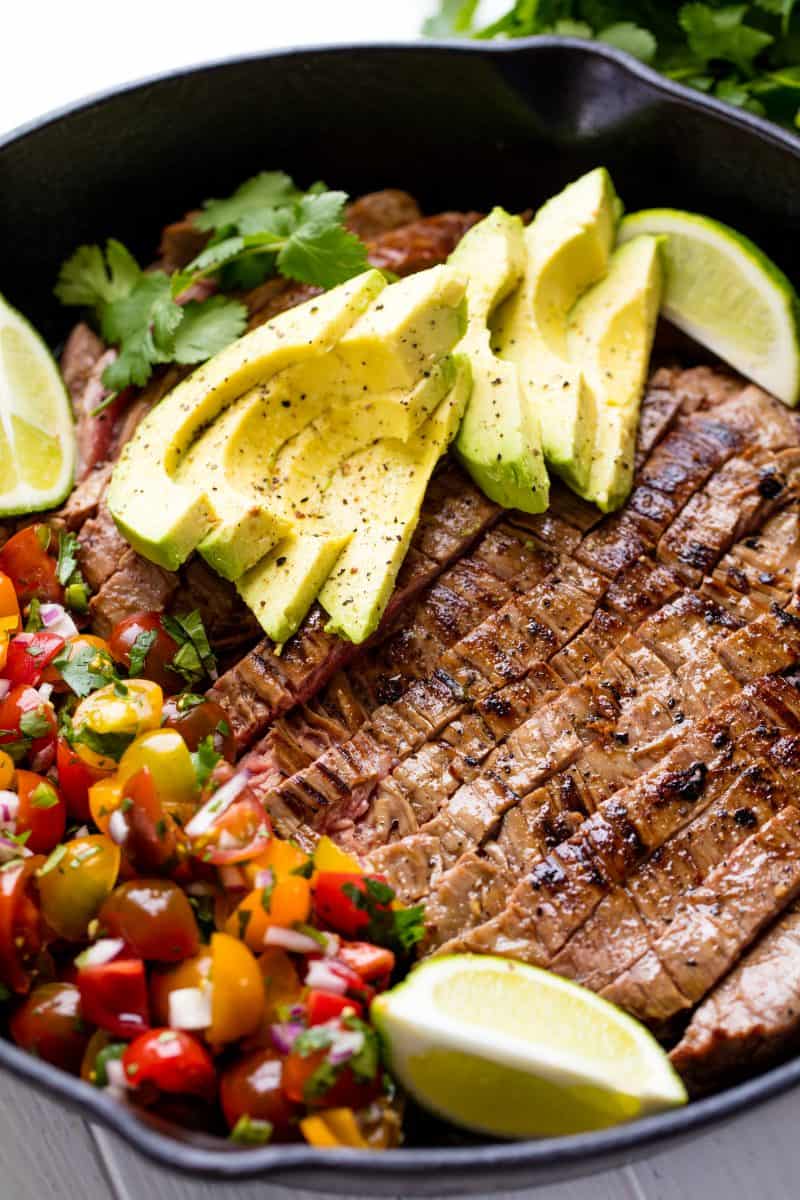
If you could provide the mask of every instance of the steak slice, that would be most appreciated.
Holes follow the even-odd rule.
[[[800,902],[794,901],[788,910],[710,993],[695,1012],[681,1040],[671,1053],[671,1060],[693,1094],[701,1094],[719,1086],[749,1076],[794,1052],[800,1047]]]

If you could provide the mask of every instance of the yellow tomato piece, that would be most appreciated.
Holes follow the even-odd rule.
[[[120,805],[122,800],[122,786],[118,778],[114,775],[100,780],[91,785],[88,791],[89,805],[93,821],[103,833],[108,833],[110,817]]]
[[[279,1019],[278,1009],[298,1002],[303,987],[297,970],[287,952],[278,947],[268,947],[257,959],[264,985],[265,999],[265,1019],[268,1024]]]
[[[272,869],[276,880],[281,879],[292,874],[295,870],[302,870],[309,862],[309,855],[293,843],[273,836],[265,850],[255,858],[243,865],[249,881],[253,884],[259,872],[265,869]]]
[[[4,751],[0,750],[0,790],[8,790],[11,786],[14,780],[15,774],[15,766],[13,761],[9,755]]]
[[[82,729],[87,729],[99,735],[110,734],[125,734],[137,737],[144,732],[159,728],[163,705],[163,693],[158,685],[149,680],[133,679],[124,684],[124,693],[118,694],[114,684],[107,685],[86,697],[77,707],[73,716],[73,726],[77,734]],[[101,770],[114,770],[118,765],[113,758],[97,753],[78,740],[73,747],[77,756],[88,765]]]
[[[120,863],[120,849],[106,836],[101,834],[76,838],[57,847],[37,873],[42,914],[48,925],[60,936],[72,942],[86,938],[88,924],[97,914],[103,902],[113,889],[117,879]]]
[[[150,997],[154,1024],[165,1026],[169,1025],[169,998],[172,991],[188,988],[201,988],[208,984],[211,974],[212,957],[210,949],[206,947],[197,954],[166,970],[153,969],[150,974]]]
[[[127,748],[120,759],[117,777],[121,784],[145,767],[150,771],[157,796],[169,811],[191,803],[198,797],[197,781],[190,753],[181,735],[175,729],[159,728],[143,733]]]
[[[110,1044],[112,1040],[111,1035],[104,1030],[96,1029],[89,1040],[81,1064],[80,1075],[83,1080],[91,1083],[95,1083],[95,1062],[100,1051]]]
[[[21,628],[21,621],[20,610],[17,595],[12,580],[4,573],[0,571],[0,628],[8,634],[16,633]]]
[[[230,1043],[254,1032],[258,1027],[263,1016],[265,999],[263,979],[254,955],[240,940],[225,933],[214,933],[211,939],[211,975],[212,991],[211,1002],[212,1022],[205,1034],[211,1045]]]
[[[311,889],[309,881],[302,877],[289,875],[279,879],[270,887],[258,887],[246,896],[226,922],[226,932],[235,938],[242,938],[251,949],[263,950],[268,927],[275,926],[287,928],[307,921],[311,910]]]
[[[321,872],[352,873],[363,873],[363,866],[356,857],[344,851],[333,842],[328,836],[323,835],[315,848],[313,861],[315,871]]]
[[[4,669],[6,665],[10,638],[9,634],[6,630],[0,629],[0,670]]]
[[[307,1117],[300,1121],[300,1128],[307,1142],[315,1147],[346,1147],[368,1149],[369,1145],[362,1136],[353,1110],[348,1108],[335,1108],[323,1111],[313,1116]]]

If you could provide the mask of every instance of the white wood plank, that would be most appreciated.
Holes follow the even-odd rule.
[[[8,1075],[0,1075],[0,1196],[5,1200],[42,1200],[51,1197],[61,1200],[78,1195],[87,1200],[113,1200],[114,1193],[87,1126],[81,1118],[55,1101],[46,1099]]]

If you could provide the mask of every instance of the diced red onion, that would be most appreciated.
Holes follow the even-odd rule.
[[[174,1029],[191,1030],[205,1030],[212,1024],[211,997],[211,988],[189,987],[174,990],[170,993],[168,1003],[169,1026]]]
[[[325,931],[320,931],[321,935],[325,940],[325,945],[323,953],[325,958],[332,958],[336,957],[339,951],[341,943],[341,939],[337,934]]]
[[[270,1025],[270,1031],[271,1039],[276,1050],[281,1054],[290,1054],[297,1037],[304,1031],[305,1027],[301,1022],[286,1022]]]
[[[43,625],[49,632],[66,639],[74,636],[78,633],[78,629],[71,617],[62,605],[52,603],[41,605],[40,614]]]
[[[329,1061],[334,1065],[340,1065],[353,1057],[360,1052],[364,1045],[364,1034],[359,1030],[348,1030],[341,1033],[337,1032],[328,1053]]]
[[[7,679],[0,679],[0,700],[5,699],[9,692],[11,687],[11,682]]]
[[[89,831],[88,826],[84,824],[76,830],[72,836],[76,838],[80,838],[85,837],[89,835]]]
[[[17,858],[25,858],[30,857],[32,853],[27,847],[16,842],[6,837],[0,836],[0,862],[7,862]]]
[[[313,938],[290,929],[277,926],[269,926],[263,942],[267,946],[277,946],[294,953],[307,954],[318,952],[320,946]]]
[[[274,881],[274,873],[272,868],[266,868],[258,871],[254,877],[254,888],[261,888],[270,887]]]
[[[219,868],[219,874],[221,883],[227,890],[236,891],[245,891],[249,889],[249,885],[246,877],[243,871],[235,865],[226,865]]]
[[[16,819],[19,802],[18,796],[15,792],[8,790],[0,790],[0,824],[6,829],[10,829]]]
[[[247,769],[242,769],[216,791],[191,819],[185,827],[185,833],[191,838],[196,838],[207,832],[218,818],[227,810],[246,787],[249,781],[250,773]]]
[[[336,973],[324,959],[314,959],[309,963],[305,978],[305,983],[308,987],[342,995],[347,992],[347,983],[341,976]]]
[[[46,682],[45,683],[41,683],[37,689],[38,693],[42,700],[46,703],[50,701],[53,691],[53,685]]]
[[[101,938],[81,954],[81,966],[99,966],[111,961],[124,949],[124,940],[120,938]]]
[[[129,1089],[131,1085],[127,1079],[123,1063],[120,1059],[108,1059],[105,1064],[108,1081],[108,1090],[115,1092],[122,1093]]]
[[[124,814],[120,809],[116,809],[111,815],[108,825],[108,831],[111,838],[117,845],[123,845],[127,838],[129,830],[128,825]]]

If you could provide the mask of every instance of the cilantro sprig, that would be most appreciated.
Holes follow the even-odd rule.
[[[240,301],[218,293],[204,299],[191,298],[193,285],[211,277],[222,291],[254,287],[273,273],[326,290],[367,269],[367,248],[343,224],[346,193],[328,190],[319,182],[304,192],[283,172],[263,172],[243,184],[229,198],[207,201],[195,224],[210,236],[208,246],[185,268],[170,275],[161,270],[144,271],[129,250],[116,239],[108,239],[104,250],[100,245],[82,245],[62,266],[54,293],[63,304],[92,309],[104,341],[118,348],[118,356],[103,372],[103,382],[113,397],[129,385],[144,386],[158,364],[174,363],[192,365],[207,360],[245,331],[248,311]]]
[[[183,677],[187,684],[191,686],[199,683],[207,676],[212,679],[216,679],[216,660],[210,645],[200,614],[196,609],[186,615],[163,615],[162,622],[163,628],[176,642],[178,649],[170,665],[171,669]]]
[[[671,5],[658,0],[516,0],[501,17],[484,27],[478,26],[478,0],[440,0],[436,13],[425,22],[424,32],[431,36],[517,37],[550,34],[596,39],[626,51],[678,81],[790,127],[800,127],[800,11],[795,0],[756,0],[750,3],[733,4],[719,0]]]
[[[342,891],[356,907],[368,916],[369,922],[361,932],[365,940],[391,949],[400,955],[407,954],[424,936],[424,906],[396,908],[390,907],[395,898],[394,889],[383,881],[366,876],[361,880],[362,886],[351,883],[343,884]]]

